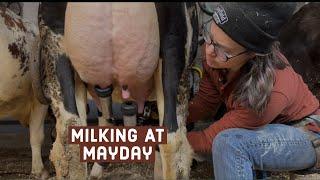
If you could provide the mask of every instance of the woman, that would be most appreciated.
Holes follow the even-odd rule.
[[[316,164],[316,153],[306,131],[293,127],[302,124],[308,124],[309,129],[317,130],[313,122],[320,121],[319,101],[309,90],[300,75],[296,74],[286,59],[279,51],[277,47],[277,36],[281,27],[291,16],[295,7],[293,3],[214,3],[210,5],[213,13],[211,20],[204,25],[204,35],[206,43],[205,49],[204,76],[200,83],[200,89],[196,96],[189,104],[189,112],[188,123],[203,119],[215,113],[221,103],[225,103],[227,110],[223,117],[204,130],[189,132],[187,135],[189,142],[196,153],[212,153],[214,168],[215,179],[221,180],[232,179],[253,179],[253,173],[252,169],[270,171],[284,171],[304,169],[312,167]]]

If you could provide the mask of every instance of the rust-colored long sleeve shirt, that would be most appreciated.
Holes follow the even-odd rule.
[[[224,82],[225,77],[227,74],[221,70],[213,69],[208,66],[205,61],[203,61],[204,71],[204,75],[200,83],[200,88],[198,93],[189,104],[189,114],[187,122],[195,122],[198,120],[210,117],[211,113],[215,113],[221,102],[225,103],[227,107],[227,113],[219,120],[215,122],[210,126],[202,131],[193,131],[188,133],[187,137],[191,145],[196,152],[208,153],[211,152],[212,143],[216,135],[223,130],[230,128],[240,128],[253,129],[258,128],[270,123],[283,123],[300,119],[311,114],[320,114],[319,105],[319,101],[311,92],[303,81],[302,77],[298,74],[289,66],[282,70],[276,70],[275,75],[275,83],[266,109],[260,118],[256,113],[249,109],[232,104],[231,101],[230,95],[234,86],[239,78],[239,73],[228,82]]]

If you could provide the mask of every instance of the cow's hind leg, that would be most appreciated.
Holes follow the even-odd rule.
[[[162,59],[162,64],[161,73],[163,89],[163,95],[157,97],[157,100],[164,100],[162,107],[158,107],[159,113],[164,113],[160,117],[160,121],[163,121],[163,125],[168,128],[167,144],[163,145],[160,145],[160,152],[162,161],[163,179],[175,179],[179,178],[188,179],[192,160],[192,150],[186,138],[186,129],[185,124],[188,107],[189,88],[188,83],[188,66],[196,53],[197,37],[197,30],[192,29],[192,26],[197,27],[196,18],[197,17],[194,4],[182,3],[171,4],[161,3],[156,3],[160,33],[160,42],[161,46],[160,55]],[[194,41],[196,43],[190,43]]]
[[[45,179],[49,178],[49,174],[45,168],[44,167],[41,155],[41,147],[43,143],[44,137],[44,123],[48,107],[47,105],[43,105],[35,98],[34,97],[33,104],[34,102],[33,107],[31,111],[29,127],[30,133],[30,141],[32,153],[32,174],[36,176],[36,178]]]
[[[161,145],[159,145],[160,153],[156,151],[156,157],[154,167],[154,179],[160,180],[165,179],[177,179],[177,170],[175,158],[177,150],[177,142],[175,136],[176,132],[172,130],[177,130],[177,128],[172,129],[171,130],[167,124],[171,122],[164,123],[165,111],[165,101],[163,83],[163,78],[166,78],[162,76],[163,67],[162,58],[161,60],[160,58],[158,67],[155,74],[155,84],[157,100],[157,104],[159,116],[160,126],[164,125],[168,128],[169,132],[167,136],[167,144]]]
[[[190,145],[187,139],[186,135],[187,131],[185,123],[187,118],[188,108],[188,92],[187,88],[186,84],[181,83],[179,89],[178,100],[179,98],[179,103],[177,107],[177,119],[179,128],[178,129],[174,137],[176,139],[178,148],[176,152],[176,160],[177,164],[176,168],[178,169],[180,177],[183,179],[189,179],[190,172],[191,168],[193,153],[192,147]],[[181,82],[187,82],[187,72],[185,72],[182,78]]]
[[[51,105],[56,118],[56,140],[53,145],[50,155],[50,159],[53,163],[56,171],[56,178],[59,179],[76,179],[74,180],[86,179],[87,175],[87,163],[80,163],[80,150],[79,145],[72,144],[68,144],[67,140],[68,130],[68,126],[86,126],[86,99],[86,91],[83,85],[81,87],[81,82],[76,82],[77,86],[75,89],[75,81],[74,76],[69,59],[64,55],[59,54],[57,58],[49,58],[55,61],[50,61],[51,65],[46,67],[52,67],[52,70],[47,69],[50,78],[46,79],[46,84],[48,84],[48,93],[51,100]]]
[[[187,140],[186,135],[186,128],[184,123],[186,118],[188,97],[179,93],[178,98],[180,98],[179,103],[177,106],[177,122],[179,122],[178,127],[175,131],[170,132],[170,128],[168,128],[169,132],[167,136],[167,144],[160,145],[160,153],[156,152],[155,162],[154,167],[154,179],[188,179],[189,177],[190,168],[192,161],[192,154],[193,152]],[[160,59],[158,68],[155,74],[155,84],[156,91],[158,111],[159,115],[160,125],[163,125],[165,110],[164,103],[165,105],[165,100],[162,81],[162,64]],[[187,93],[186,91],[188,87],[181,84],[179,88],[179,92],[183,92]],[[185,80],[185,76],[181,78]]]
[[[73,144],[68,144],[67,140],[68,132],[68,126],[86,126],[86,120],[84,118],[86,113],[85,104],[86,100],[84,100],[86,91],[83,87],[79,89],[75,89],[75,83],[74,72],[69,59],[64,52],[63,36],[64,22],[64,16],[66,7],[66,3],[41,3],[39,7],[39,25],[41,41],[40,51],[41,69],[45,71],[42,82],[44,89],[44,93],[47,98],[51,100],[51,106],[56,119],[56,139],[50,154],[50,160],[52,161],[56,171],[56,179],[74,179],[78,180],[87,178],[87,163],[80,163],[80,150],[79,145]]]
[[[179,84],[177,98],[177,110],[176,108],[178,127],[179,127],[176,133],[176,138],[179,143],[179,147],[176,158],[177,166],[179,173],[183,179],[189,179],[192,161],[194,154],[193,150],[188,141],[186,135],[187,131],[186,127],[186,123],[188,112],[188,102],[190,93],[189,82],[189,75],[190,71],[189,66],[195,58],[197,53],[198,37],[198,15],[196,5],[195,3],[191,3],[187,2],[184,7],[186,35],[185,38],[184,55],[185,65],[182,73],[179,80]]]
[[[76,71],[75,73],[74,71],[75,79],[75,96],[76,104],[78,112],[80,119],[81,122],[80,123],[81,125],[86,126],[87,124],[87,90],[86,86],[80,78]]]
[[[164,97],[163,93],[162,76],[162,59],[160,59],[159,62],[158,66],[156,70],[154,78],[155,78],[155,87],[156,93],[157,105],[159,117],[160,124],[161,126],[163,125],[164,111]],[[163,178],[163,174],[162,161],[160,152],[156,151],[155,157],[154,172],[154,179],[157,180],[162,180]]]

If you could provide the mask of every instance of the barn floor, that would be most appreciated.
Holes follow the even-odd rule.
[[[28,129],[16,124],[0,125],[0,180],[5,180],[12,179],[16,180],[29,179],[35,179],[30,175],[31,169],[31,149],[29,143],[29,133]],[[153,179],[153,164],[133,164],[115,163],[113,164],[109,164],[106,168],[104,174],[105,179],[114,179],[118,180],[125,179],[140,179],[138,180],[147,179]],[[213,179],[212,166],[210,162],[200,162],[191,171],[191,179]],[[43,158],[45,166],[48,170],[51,177],[54,177],[54,170],[49,158],[49,154],[52,142],[49,136],[46,136],[43,148]],[[297,179],[320,180],[320,175],[315,174],[307,177],[294,178]],[[271,176],[271,179],[290,179],[287,174],[277,175]],[[50,132],[49,126],[46,124],[46,132]],[[93,164],[89,164],[90,169]]]

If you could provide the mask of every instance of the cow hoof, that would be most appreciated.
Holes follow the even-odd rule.
[[[103,168],[104,170],[103,166],[99,165],[98,163],[94,163],[93,167],[92,167],[89,179],[92,180],[98,180],[102,179],[103,175]]]
[[[45,180],[49,179],[50,176],[48,171],[45,169],[44,169],[40,172],[42,173],[33,173],[34,178],[37,179],[41,180]]]

